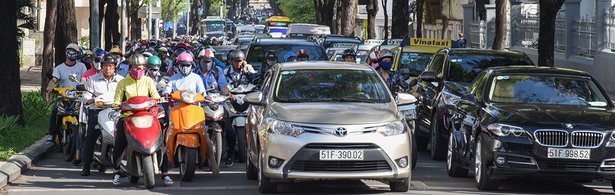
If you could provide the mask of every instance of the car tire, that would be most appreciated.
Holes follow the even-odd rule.
[[[436,114],[432,117],[431,125],[430,138],[430,155],[433,161],[434,160],[444,160],[446,157],[446,146],[445,141],[441,138],[440,133],[441,126],[440,125],[438,118]]]
[[[417,164],[418,158],[418,150],[416,141],[416,137],[417,136],[413,135],[412,140],[412,152],[411,157],[412,157],[411,161],[412,165],[412,170],[414,170]]]
[[[271,181],[269,177],[268,179],[264,174],[263,169],[264,166],[261,158],[259,153],[258,165],[259,163],[258,176],[258,186],[259,192],[264,193],[273,193],[277,192],[277,184]]]
[[[406,192],[409,190],[410,178],[404,178],[404,179],[396,181],[390,181],[389,184],[391,192]]]
[[[247,179],[252,180],[256,180],[258,179],[258,175],[259,173],[258,168],[254,165],[250,159],[250,158],[248,154],[250,153],[246,152],[246,158],[245,156],[246,162],[246,175]],[[247,151],[249,151],[248,149]]]
[[[454,141],[454,130],[451,130],[450,132],[448,144],[447,155],[447,172],[449,176],[454,177],[467,177],[468,175],[468,169],[462,167],[457,163],[455,162],[460,162],[461,159],[458,157],[458,153],[456,151],[456,145]]]
[[[427,149],[429,145],[429,138],[427,137],[423,137],[414,135],[416,136],[415,142],[416,140],[417,151],[423,151],[421,152],[427,151]]]
[[[489,160],[484,158],[483,138],[479,135],[477,140],[477,144],[475,148],[474,154],[475,154],[474,160],[475,164],[475,180],[477,189],[482,190],[480,191],[487,190],[497,190],[500,184],[500,180],[492,179],[488,172],[488,166],[492,162]]]

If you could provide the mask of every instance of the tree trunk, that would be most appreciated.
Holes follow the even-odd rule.
[[[212,3],[211,5],[211,0],[204,0],[205,8],[204,7],[205,18],[210,15],[211,15],[210,11],[211,9]]]
[[[190,20],[190,25],[188,33],[191,35],[193,35],[197,34],[199,29],[200,24],[199,13],[198,15],[198,10],[201,5],[200,0],[193,0],[193,2],[192,2],[189,14]]]
[[[445,38],[448,33],[448,28],[449,24],[448,17],[443,15],[442,18],[442,24],[441,37],[439,38],[444,39],[445,39]]]
[[[227,0],[227,5],[230,5],[229,10],[227,14],[227,18],[231,19],[235,19],[236,6],[236,2],[235,1],[237,0]]]
[[[318,24],[323,25],[329,26],[332,31],[334,31],[336,27],[335,25],[334,27],[334,16],[335,12],[336,0],[314,0],[315,4],[315,10],[320,10],[316,12],[316,20]]]
[[[497,50],[503,50],[505,47],[505,43],[504,38],[505,40],[507,30],[506,27],[506,4],[509,0],[498,0],[496,1],[496,5],[495,34],[492,49]]]
[[[118,7],[117,1],[113,1],[109,1],[105,15],[105,50],[108,51],[114,46],[112,45],[119,45],[120,43],[121,34],[119,30],[119,21],[120,17],[118,13]]]
[[[563,4],[565,0],[540,0],[539,2],[540,24],[538,46],[538,66],[545,66],[554,67],[554,41],[555,25],[557,13]]]
[[[16,1],[7,0],[0,3],[0,24],[0,41],[1,39],[4,47],[0,47],[0,57],[2,60],[0,67],[4,70],[0,72],[0,82],[3,83],[0,88],[1,91],[0,96],[0,101],[3,104],[0,108],[0,115],[18,116],[22,116],[22,110],[20,84],[19,62],[17,34],[17,6]],[[23,119],[20,119],[20,124],[23,125]]]
[[[46,11],[45,27],[44,32],[44,43],[42,64],[41,77],[41,89],[46,89],[50,78],[49,78],[55,65],[54,58],[54,45],[56,26],[57,16],[58,0],[47,0]],[[42,94],[42,96],[45,90],[41,90]]]
[[[341,4],[340,17],[339,15],[340,21],[340,30],[339,34],[346,36],[354,36],[354,31],[356,24],[356,13],[355,13],[357,5],[357,0],[341,0]]]
[[[416,36],[418,38],[422,38],[422,33],[423,15],[424,7],[423,0],[416,0],[416,25],[417,23]]]
[[[387,8],[388,0],[382,0],[382,5],[384,13],[384,20],[385,18],[384,25],[384,39],[389,39],[389,35],[388,26],[389,28],[388,19],[388,13]]]
[[[335,15],[332,17],[334,18],[333,25],[334,28],[331,28],[332,34],[339,34],[340,30],[341,22],[341,17],[340,17],[342,9],[341,6],[342,8],[341,1],[343,0],[335,0],[335,11],[334,9]]]
[[[392,23],[396,25],[392,25],[392,33],[391,37],[395,39],[401,39],[405,37],[408,33],[409,16],[409,12],[408,7],[409,1],[407,0],[393,0],[393,8]]]
[[[55,59],[56,65],[62,63],[66,60],[65,53],[65,49],[68,44],[73,43],[78,43],[77,31],[76,24],[75,7],[74,0],[63,0],[59,1],[58,0],[57,19],[56,26],[55,46]]]
[[[281,9],[279,4],[277,0],[268,0],[269,4],[273,11],[274,15],[284,15],[283,11]],[[314,0],[317,1],[319,0]],[[317,14],[318,16],[318,13]]]
[[[129,12],[130,18],[130,34],[131,40],[136,40],[141,39],[142,34],[141,33],[141,20],[138,16],[138,11],[140,7],[138,2],[132,1],[130,6],[128,6],[130,13]]]
[[[376,17],[378,10],[378,0],[368,0],[367,8],[368,26],[368,39],[375,39],[376,37]]]

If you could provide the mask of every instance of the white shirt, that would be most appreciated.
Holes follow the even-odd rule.
[[[80,80],[82,76],[87,70],[84,64],[80,62],[77,61],[73,66],[69,66],[64,63],[61,64],[54,68],[53,71],[52,76],[58,79],[58,81],[61,85],[61,87],[70,87],[75,88],[78,83],[73,81],[69,80],[70,75],[74,75],[77,80]]]
[[[92,76],[87,82],[85,86],[88,91],[94,93],[95,97],[103,95],[109,95],[109,97],[113,98],[118,84],[120,80],[124,79],[124,77],[116,74],[109,80],[105,79],[105,78],[102,72],[101,72]],[[92,94],[88,93],[84,93],[84,99],[85,97],[87,101],[88,100],[93,98]]]

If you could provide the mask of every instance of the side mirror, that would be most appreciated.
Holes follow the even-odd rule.
[[[260,92],[256,91],[258,92],[253,92],[246,95],[244,99],[247,103],[255,105],[262,105],[263,96],[262,92]]]
[[[414,79],[410,81],[410,84],[409,82],[410,87],[413,87],[417,85],[418,83],[418,79]]]
[[[406,93],[398,93],[397,96],[397,105],[406,105],[415,103],[417,100],[413,95]]]
[[[213,82],[211,85],[211,89],[217,89],[218,87],[218,83],[217,82]]]
[[[83,84],[80,84],[76,85],[76,90],[81,91],[86,91],[86,89],[84,85]]]
[[[475,97],[475,96],[471,94],[466,94],[468,95],[464,95],[460,100],[460,103],[465,104],[473,105],[477,106],[481,106],[482,104],[482,102]]]
[[[421,81],[430,82],[436,82],[440,80],[436,77],[436,73],[434,72],[428,71],[424,71],[419,77],[419,78]]]
[[[69,76],[69,80],[73,81],[74,82],[79,82],[77,79],[75,74],[70,74]]]

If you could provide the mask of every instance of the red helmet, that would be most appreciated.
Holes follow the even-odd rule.
[[[308,51],[304,49],[301,49],[297,51],[296,54],[298,58],[303,57],[309,57],[309,53]]]

